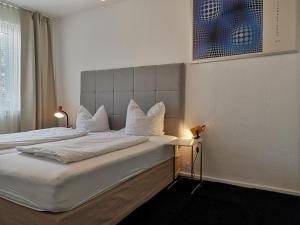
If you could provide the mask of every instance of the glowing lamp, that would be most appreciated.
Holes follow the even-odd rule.
[[[198,139],[200,138],[200,134],[205,131],[206,127],[207,126],[202,124],[200,125],[199,125],[193,128],[191,128],[191,131],[194,137],[194,139]]]
[[[64,127],[69,128],[70,128],[69,121],[69,117],[67,113],[63,110],[62,106],[58,106],[56,113],[55,112],[54,116],[59,119],[66,117],[67,125]]]

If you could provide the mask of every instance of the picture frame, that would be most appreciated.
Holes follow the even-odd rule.
[[[300,13],[297,13],[300,4],[295,0],[191,0],[191,12],[192,16],[191,33],[192,38],[191,45],[191,63],[200,63],[239,59],[253,57],[257,57],[280,54],[293,53],[297,53],[299,49],[299,23]],[[250,27],[252,30],[252,41],[256,43],[251,43],[253,48],[251,48],[250,44],[243,49],[243,41],[249,41],[249,31]],[[256,29],[252,29],[253,22]],[[262,17],[257,19],[257,14]],[[254,13],[250,11],[254,8]],[[245,20],[250,17],[250,21]],[[257,28],[262,29],[257,31]],[[239,37],[242,39],[241,43]]]

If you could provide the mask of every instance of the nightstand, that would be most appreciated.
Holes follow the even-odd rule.
[[[174,140],[167,144],[168,145],[174,146],[173,171],[173,180],[172,184],[168,187],[168,189],[172,188],[181,178],[182,177],[177,178],[176,175],[176,150],[180,147],[186,147],[190,149],[191,153],[191,178],[193,179],[195,178],[194,163],[195,165],[194,152],[194,146],[196,146],[198,153],[196,154],[200,154],[199,158],[200,164],[200,177],[199,182],[196,187],[195,187],[191,193],[193,195],[197,189],[201,187],[203,182],[202,175],[203,166],[202,165],[202,149],[203,151],[202,144],[202,139],[186,139],[181,138]]]

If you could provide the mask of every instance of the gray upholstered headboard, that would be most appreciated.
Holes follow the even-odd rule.
[[[166,107],[165,126],[165,133],[171,135],[180,136],[182,133],[182,127],[184,116],[185,75],[185,68],[184,64],[171,64],[169,65],[163,65],[116,69],[108,70],[86,71],[82,72],[81,77],[81,105],[85,106],[92,114],[102,105],[104,105],[109,115],[110,125],[110,129],[117,130],[125,127],[127,108],[130,99],[134,99],[146,113],[152,105],[158,102],[163,101]]]

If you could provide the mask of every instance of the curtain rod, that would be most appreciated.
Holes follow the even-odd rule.
[[[21,7],[15,4],[5,0],[0,0],[0,4],[1,2],[2,4],[10,6],[17,9],[21,9],[26,10],[33,13],[38,11],[35,11],[32,9],[27,8],[23,7]],[[49,16],[44,14],[45,13],[41,13],[42,15],[48,18],[48,19],[55,20],[55,18]]]

